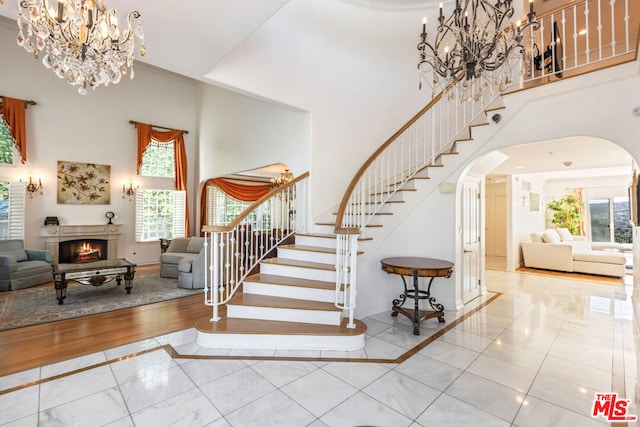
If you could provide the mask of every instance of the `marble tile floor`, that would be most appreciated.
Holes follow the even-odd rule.
[[[197,346],[195,330],[191,329],[0,378],[0,426],[390,426],[599,426],[611,424],[602,417],[591,418],[595,393],[612,391],[631,401],[628,414],[639,414],[640,386],[637,327],[632,304],[634,285],[611,285],[549,277],[487,270],[486,277],[490,293],[474,301],[458,312],[447,312],[445,325],[431,319],[422,324],[420,337],[413,336],[411,323],[403,317],[392,318],[387,311],[364,319],[368,326],[366,348],[355,352],[210,350]]]

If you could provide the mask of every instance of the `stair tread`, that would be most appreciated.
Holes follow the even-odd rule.
[[[315,311],[322,311],[341,312],[342,310],[337,308],[333,303],[318,301],[279,297],[263,295],[242,293],[242,291],[231,298],[227,305],[232,307],[232,305],[258,307],[291,309]]]
[[[290,244],[286,245],[281,245],[277,247],[280,249],[287,249],[303,251],[312,252],[317,252],[329,254],[336,254],[336,249],[321,247],[304,245]]]
[[[346,327],[347,323],[347,319],[343,319],[340,325],[327,325],[293,322],[262,320],[258,321],[250,319],[232,318],[224,318],[217,322],[213,322],[207,317],[197,321],[195,326],[197,330],[206,333],[233,334],[266,334],[289,335],[314,335],[337,336],[349,336],[360,335],[366,332],[367,328],[363,321],[354,320],[355,328],[351,329]]]
[[[372,215],[379,216],[389,216],[394,214],[391,212],[377,212]],[[352,215],[360,215],[360,213],[358,211],[357,213],[351,214]],[[338,215],[337,211],[332,214],[335,216],[337,216]],[[345,213],[345,216],[349,216],[351,215]],[[369,215],[368,213],[367,215]]]
[[[247,277],[244,281],[244,283],[258,283],[273,284],[287,286],[294,286],[310,288],[333,290],[335,289],[335,283],[323,281],[306,279],[296,278],[285,276],[258,273]]]
[[[289,266],[305,268],[317,269],[322,270],[335,271],[335,266],[331,264],[320,263],[307,261],[295,260],[277,257],[273,258],[264,259],[260,264],[272,264]]]
[[[314,224],[324,226],[331,226],[336,224],[333,222],[317,222]],[[383,227],[383,225],[377,224],[368,224],[364,226],[367,227],[372,228],[379,227]]]
[[[336,235],[334,234],[311,233],[296,233],[296,236],[316,237],[319,238],[336,239]],[[372,238],[364,237],[359,237],[358,239],[359,241],[366,240],[372,240]]]

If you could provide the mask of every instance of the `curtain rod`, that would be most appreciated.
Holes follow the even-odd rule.
[[[27,106],[30,105],[37,105],[37,102],[32,100],[25,100],[25,108],[29,107]],[[5,96],[4,95],[0,95],[0,98],[5,98]]]
[[[157,125],[151,124],[149,125],[156,128],[158,128],[172,131],[175,130],[179,130],[186,134],[190,133],[187,130],[175,129]],[[137,122],[133,120],[129,120],[129,123],[135,126],[139,122]]]

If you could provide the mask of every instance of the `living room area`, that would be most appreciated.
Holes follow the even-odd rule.
[[[632,158],[625,150],[606,141],[575,137],[524,146],[513,146],[501,151],[506,159],[486,177],[486,265],[488,269],[507,271],[525,271],[549,274],[553,272],[580,274],[595,280],[617,280],[621,282],[631,280],[633,272],[633,227],[637,220],[632,214],[636,201],[634,182],[637,171]],[[564,249],[565,254],[554,250]],[[515,224],[509,230],[507,224]]]

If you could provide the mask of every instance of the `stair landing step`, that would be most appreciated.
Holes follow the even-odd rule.
[[[294,267],[314,269],[320,270],[335,271],[335,266],[330,264],[318,263],[314,262],[281,258],[275,257],[277,258],[270,258],[262,260],[260,264],[270,264],[287,266]]]
[[[294,286],[318,289],[335,290],[335,283],[323,281],[295,278],[285,276],[273,275],[259,273],[248,277],[243,281],[246,283],[259,283],[272,284],[286,286]]]
[[[337,308],[333,303],[298,299],[277,297],[264,295],[256,295],[252,294],[238,293],[228,302],[228,305],[258,307],[299,310],[303,310],[339,312],[343,310]]]
[[[197,321],[195,326],[198,331],[206,333],[225,334],[264,334],[287,335],[313,335],[336,336],[351,336],[364,334],[367,328],[365,323],[358,320],[354,320],[355,328],[351,329],[346,327],[347,319],[343,319],[339,326],[333,325],[324,325],[304,323],[277,321],[234,318],[224,318],[217,322],[211,322],[209,318],[204,318]]]

